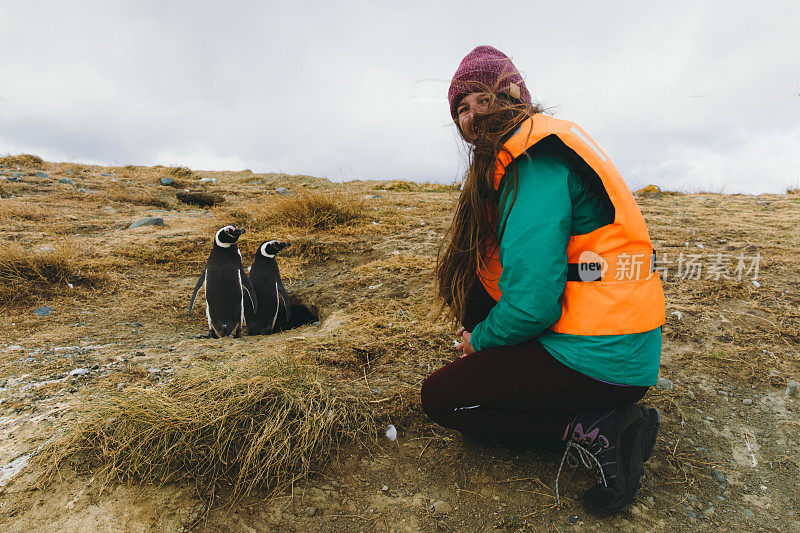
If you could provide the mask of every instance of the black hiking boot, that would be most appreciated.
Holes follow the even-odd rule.
[[[643,463],[652,452],[660,423],[659,411],[636,406],[611,410],[579,412],[564,434],[567,446],[559,471],[559,476],[565,461],[574,466],[580,464],[596,470],[599,476],[598,483],[583,494],[583,502],[589,512],[601,516],[619,513],[628,508],[634,501],[643,481]]]

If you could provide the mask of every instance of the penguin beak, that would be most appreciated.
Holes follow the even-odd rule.
[[[278,242],[274,244],[276,251],[280,251],[290,246],[291,243],[287,242]]]
[[[236,228],[233,232],[234,236],[238,238],[239,237],[243,234],[246,233],[246,230],[242,228]]]

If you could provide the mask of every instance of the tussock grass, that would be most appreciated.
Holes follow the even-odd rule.
[[[0,249],[0,305],[21,301],[28,300],[38,295],[51,293],[56,285],[63,284],[76,277],[78,271],[74,253],[70,246],[64,241],[54,245],[34,251],[27,249],[16,243],[4,243]]]
[[[193,176],[193,172],[189,168],[185,167],[171,167],[167,169],[167,174],[174,178],[178,178],[187,179]]]
[[[274,221],[289,226],[318,229],[331,228],[335,226],[351,224],[365,217],[365,209],[363,201],[355,199],[351,196],[337,192],[321,192],[309,190],[304,190],[280,199],[270,210],[270,218]]]
[[[47,468],[42,481],[46,484],[56,479],[60,466],[71,460],[101,467],[100,475],[108,482],[115,480],[160,484],[185,480],[195,482],[202,495],[230,486],[234,501],[256,489],[279,490],[308,474],[311,468],[332,458],[344,443],[365,444],[376,439],[377,433],[372,413],[367,403],[355,397],[335,394],[319,380],[315,368],[296,359],[270,356],[269,360],[251,358],[232,369],[213,368],[189,371],[162,388],[131,388],[110,397],[84,413],[83,422],[44,449],[36,459]]]
[[[364,202],[349,195],[333,191],[302,190],[273,201],[243,204],[233,209],[218,212],[217,219],[221,222],[232,223],[249,231],[261,232],[277,226],[311,229],[329,229],[339,226],[350,225],[365,217]]]
[[[167,208],[171,207],[171,202],[154,193],[118,186],[111,189],[108,193],[108,198],[113,201],[135,205],[153,206],[161,208]]]
[[[29,167],[41,167],[44,162],[40,157],[30,154],[22,154],[18,155],[11,155],[0,158],[0,164],[12,166]]]

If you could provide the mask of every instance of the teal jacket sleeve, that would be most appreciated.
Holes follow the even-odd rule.
[[[547,155],[530,157],[525,155],[514,161],[518,171],[518,183],[516,197],[510,209],[511,193],[500,207],[500,218],[506,220],[504,232],[500,241],[499,258],[503,268],[498,284],[502,295],[485,320],[475,326],[470,339],[475,350],[517,344],[536,337],[560,318],[561,310],[560,298],[566,285],[567,269],[567,249],[572,223],[572,205],[570,191],[570,168],[564,160],[556,156]]]

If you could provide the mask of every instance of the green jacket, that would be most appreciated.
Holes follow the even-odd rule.
[[[567,275],[567,246],[570,236],[585,234],[614,221],[613,207],[605,194],[593,191],[561,155],[551,149],[535,147],[514,162],[519,175],[516,197],[511,208],[511,193],[500,208],[500,218],[506,222],[499,247],[499,258],[503,268],[498,284],[503,295],[484,320],[472,331],[471,342],[476,351],[491,347],[517,344],[535,338],[560,362],[588,376],[614,384],[652,386],[657,380],[661,349],[661,327],[642,333],[622,335],[588,336],[557,333],[547,329],[560,318],[561,310],[560,298],[565,288]],[[514,172],[511,165],[506,172]]]

